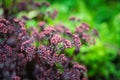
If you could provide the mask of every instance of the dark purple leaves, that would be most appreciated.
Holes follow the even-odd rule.
[[[40,80],[81,80],[85,79],[84,72],[85,74],[86,70],[85,67],[75,62],[73,64],[72,58],[67,56],[65,56],[65,49],[74,47],[76,48],[74,52],[75,53],[79,53],[79,49],[81,46],[81,39],[84,40],[88,41],[89,40],[89,36],[85,34],[83,34],[83,30],[84,31],[90,30],[89,29],[88,25],[84,24],[82,24],[80,28],[79,26],[77,30],[75,33],[70,31],[69,29],[62,25],[52,26],[45,26],[46,23],[44,22],[39,22],[39,29],[33,28],[30,29],[33,31],[27,31],[24,24],[20,20],[16,19],[10,22],[4,19],[0,19],[0,38],[4,44],[0,44],[0,75],[0,79],[22,80],[26,79],[31,80],[29,79]],[[37,41],[39,43],[38,46],[38,47],[33,46],[33,43]],[[43,3],[46,5],[48,5],[48,3]],[[80,33],[83,36],[81,37],[80,38]],[[59,64],[59,66],[56,66],[56,64]],[[56,14],[55,11],[54,14]],[[72,17],[71,20],[73,20]],[[79,30],[81,29],[82,31]]]

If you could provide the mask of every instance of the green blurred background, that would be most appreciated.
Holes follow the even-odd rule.
[[[76,18],[80,18],[80,20],[89,24],[91,29],[97,28],[96,29],[98,30],[99,36],[95,37],[96,41],[96,44],[94,45],[88,45],[90,46],[83,45],[81,48],[81,53],[76,56],[75,56],[74,60],[79,62],[87,67],[88,72],[87,77],[88,75],[88,80],[120,80],[120,0],[45,0],[51,2],[51,6],[46,10],[50,11],[48,10],[53,11],[51,10],[55,9],[58,11],[58,14],[54,20],[50,18],[46,18],[48,23],[51,25],[56,25],[54,24],[60,23],[64,24],[72,30],[74,30],[74,23],[69,21],[69,17],[71,16],[75,16]],[[38,21],[37,20],[33,18],[33,19],[27,22],[26,26],[36,26]],[[29,12],[28,16],[33,17],[37,15],[35,10]],[[26,14],[25,12],[21,12],[17,14],[17,17],[19,17],[24,14]],[[37,1],[46,1],[44,0],[34,0]],[[1,8],[0,11],[2,14]],[[71,54],[71,52],[68,53]]]
[[[95,28],[97,29],[99,33],[99,37],[96,37],[96,44],[92,46],[85,46],[81,47],[81,53],[75,57],[75,60],[83,64],[87,67],[88,71],[88,79],[91,80],[120,80],[120,0],[48,0],[51,4],[51,6],[57,9],[59,14],[58,15],[56,19],[52,22],[52,20],[49,21],[49,23],[55,23],[60,20],[64,22],[63,23],[69,26],[72,23],[68,22],[69,15],[70,16],[75,16],[85,22],[89,23],[91,28]],[[73,27],[68,27],[71,28]]]

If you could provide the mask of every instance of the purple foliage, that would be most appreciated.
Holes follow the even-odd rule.
[[[85,67],[72,60],[73,59],[65,55],[65,51],[68,47],[69,48],[75,47],[77,51],[80,48],[82,43],[81,42],[82,38],[85,39],[86,39],[87,36],[83,35],[83,37],[80,37],[80,35],[79,31],[72,33],[69,29],[65,27],[60,25],[56,26],[50,26],[46,27],[44,22],[40,22],[38,26],[39,30],[32,28],[33,31],[32,32],[28,32],[25,27],[23,23],[17,19],[16,19],[9,21],[5,19],[1,18],[0,19],[0,80],[83,80],[87,79],[85,76],[86,71],[87,71]],[[37,47],[33,45],[36,41],[38,41],[40,45]],[[88,31],[88,27],[85,23],[83,28]],[[78,51],[79,52],[75,52],[75,54],[80,52]],[[68,37],[63,37],[66,36]]]

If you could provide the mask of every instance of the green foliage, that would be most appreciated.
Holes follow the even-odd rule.
[[[85,64],[88,70],[88,76],[90,80],[104,80],[102,79],[109,80],[114,80],[112,79],[118,80],[120,75],[120,68],[118,68],[120,59],[118,59],[120,56],[119,57],[120,51],[120,27],[119,29],[120,21],[120,12],[119,14],[120,8],[120,4],[119,0],[114,1],[114,0],[75,0],[63,0],[65,1],[57,0],[47,0],[51,2],[53,7],[57,6],[59,14],[56,19],[56,21],[59,20],[63,20],[63,23],[71,26],[68,27],[73,31],[74,25],[71,25],[71,24],[67,19],[70,16],[76,16],[78,19],[78,17],[83,21],[85,21],[91,25],[91,28],[95,27],[98,31],[99,33],[99,37],[97,37],[95,45],[87,47],[86,46],[82,47],[81,48],[81,53],[76,56],[75,56],[74,60],[75,60],[81,63]],[[71,49],[67,51],[69,54],[69,56],[72,55],[72,49]],[[74,24],[73,22],[71,23],[73,24]],[[114,62],[115,60],[116,62]],[[116,60],[117,58],[117,61]]]
[[[2,0],[4,5],[4,7],[8,9],[12,4],[13,0]]]

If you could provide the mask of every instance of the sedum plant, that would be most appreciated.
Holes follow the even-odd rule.
[[[80,36],[77,32],[73,33],[67,28],[63,26],[59,25],[54,27],[49,26],[47,27],[44,26],[46,25],[41,22],[39,24],[39,30],[34,28],[31,28],[32,31],[26,29],[23,23],[19,20],[14,18],[13,20],[9,21],[5,19],[1,18],[0,19],[0,79],[3,80],[49,80],[83,80],[88,79],[85,77],[86,69],[86,68],[78,63],[73,61],[72,57],[66,56],[65,54],[65,50],[69,48],[75,47],[74,55],[75,54],[77,54],[81,45]],[[40,43],[38,47],[33,44],[36,42]],[[87,27],[89,26],[85,26],[83,27]]]
[[[81,23],[80,26],[79,26],[74,29],[76,30],[71,32],[69,29],[62,24],[58,24],[53,26],[51,26],[45,21],[40,18],[40,21],[36,27],[32,27],[28,29],[27,30],[25,24],[28,20],[32,19],[26,16],[22,16],[22,18],[20,19],[15,18],[14,14],[18,14],[17,13],[14,9],[9,12],[9,7],[4,7],[6,6],[2,5],[4,13],[6,11],[10,13],[8,14],[4,14],[2,19],[1,17],[0,20],[0,80],[87,80],[87,74],[86,76],[87,69],[83,66],[74,61],[74,56],[80,53],[80,47],[88,42],[89,43],[94,43],[94,39],[88,34],[86,33],[89,31],[90,27],[85,23]],[[32,3],[32,0],[30,0],[29,4],[30,4],[35,8],[39,6],[44,5],[48,7],[50,4],[46,2],[38,3]],[[18,9],[23,10],[29,10],[27,6],[27,2],[20,2],[19,4],[25,5],[23,6],[15,5],[11,4],[11,8],[12,6],[19,6]],[[57,13],[56,9],[53,13],[49,12],[48,11],[47,15],[50,16],[53,20],[57,14]],[[71,56],[68,56],[69,50],[71,51],[72,49],[72,53]],[[75,21],[75,17],[71,17],[70,19],[71,21]],[[44,18],[45,15],[41,17]]]

